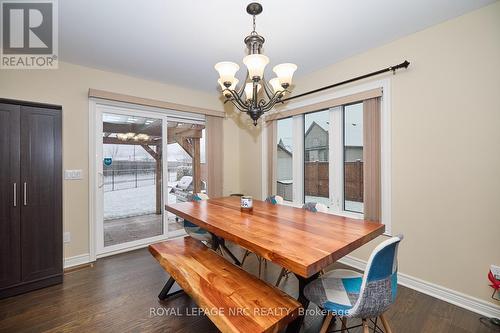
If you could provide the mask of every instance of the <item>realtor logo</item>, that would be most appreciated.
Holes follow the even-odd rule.
[[[1,29],[1,50],[0,69],[55,69],[58,65],[58,47],[57,4],[56,0],[41,0],[24,1],[0,0],[1,12],[0,16],[2,20]]]

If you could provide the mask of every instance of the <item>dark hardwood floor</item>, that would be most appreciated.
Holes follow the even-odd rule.
[[[188,296],[181,295],[166,302],[159,302],[157,296],[167,279],[167,275],[147,250],[143,249],[102,259],[93,266],[65,274],[63,285],[54,286],[11,298],[0,300],[0,332],[191,332],[204,333],[217,332],[215,326],[205,317],[191,310],[197,306]],[[404,287],[399,287],[397,301],[388,312],[387,317],[394,332],[410,333],[415,332],[457,333],[466,332],[499,332],[500,330],[488,328],[479,321],[479,315]],[[321,324],[322,317],[307,316],[303,332],[317,332]],[[264,271],[263,278],[274,284],[279,273],[279,267],[269,263]],[[292,295],[296,296],[297,280],[291,276],[282,282],[283,289]],[[245,268],[253,272],[257,272],[257,264],[253,254],[245,264]],[[350,332],[357,333],[359,328]],[[241,251],[236,251],[241,258]]]

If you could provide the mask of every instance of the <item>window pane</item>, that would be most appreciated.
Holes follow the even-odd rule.
[[[205,130],[205,126],[176,120],[167,122],[168,129],[167,156],[168,161],[167,165],[168,175],[168,203],[173,203],[184,202],[189,199],[189,195],[195,192],[202,193],[206,193],[207,187],[207,166],[204,160],[205,150],[204,138]],[[168,232],[176,232],[183,229],[182,221],[174,214],[168,212]],[[196,186],[195,182],[197,176],[201,180]],[[198,175],[194,174],[197,172],[201,173]]]
[[[329,135],[328,131],[329,127],[329,110],[322,111],[306,114],[304,118],[304,127],[305,131],[304,138],[304,192],[305,202],[318,202],[329,206]]]
[[[344,106],[344,195],[344,210],[349,211],[363,213],[363,103],[355,104]]]
[[[293,120],[292,118],[285,118],[287,119],[277,120],[277,169],[276,173],[277,179],[277,193],[275,194],[282,196],[287,201],[292,201],[293,199],[292,195],[293,179]]]
[[[162,119],[141,117],[115,113],[103,113],[102,117],[103,135],[103,171],[104,181],[103,185],[104,195],[103,208],[104,246],[106,247],[152,237],[164,234],[163,225],[163,189],[161,180],[163,175],[161,164],[162,159],[161,152],[163,132],[162,127]],[[134,134],[130,129],[134,129]]]

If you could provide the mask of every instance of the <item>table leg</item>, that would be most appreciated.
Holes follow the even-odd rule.
[[[307,284],[312,281],[319,277],[319,273],[317,273],[307,278],[302,277],[296,274],[295,275],[299,282],[299,292],[298,301],[301,303],[305,313],[309,305],[309,300],[305,297],[304,293],[304,289]],[[289,333],[297,333],[299,332],[304,321],[305,314],[298,317],[292,322],[288,326],[286,332]]]
[[[226,254],[228,254],[236,265],[241,267],[242,265],[242,264],[235,256],[226,246],[225,244],[225,240],[224,239],[220,239],[220,243],[219,245]]]
[[[230,256],[234,263],[238,266],[242,266],[241,262],[237,259],[231,251],[226,247],[224,238],[219,238],[219,237],[212,233],[211,232],[212,238],[212,242],[211,247],[212,245],[212,250],[216,251],[219,247],[224,252]]]

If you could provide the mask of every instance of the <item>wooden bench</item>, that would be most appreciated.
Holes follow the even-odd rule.
[[[275,287],[246,272],[239,267],[227,261],[202,243],[189,237],[167,241],[149,246],[149,250],[162,266],[180,286],[197,304],[217,327],[223,332],[278,332],[297,317],[301,306],[299,302]]]

